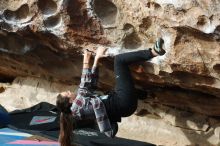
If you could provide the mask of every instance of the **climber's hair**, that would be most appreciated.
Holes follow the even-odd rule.
[[[73,117],[71,113],[70,106],[71,108],[71,103],[69,102],[69,98],[61,95],[60,93],[57,97],[56,103],[58,110],[62,111],[61,112],[60,117],[60,128],[59,141],[61,145],[62,146],[71,146],[71,141],[73,134]]]

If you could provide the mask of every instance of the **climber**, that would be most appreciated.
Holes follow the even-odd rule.
[[[97,88],[98,74],[98,63],[101,58],[105,57],[106,48],[100,47],[96,50],[94,62],[90,69],[90,59],[93,54],[91,50],[85,49],[84,53],[82,74],[81,78],[81,82],[76,94],[69,91],[63,92],[58,95],[56,103],[58,108],[61,112],[60,119],[60,131],[59,140],[62,146],[70,146],[71,141],[71,137],[73,128],[75,128],[77,121],[83,121],[87,120],[96,121],[97,124],[100,131],[109,137],[114,137],[118,131],[118,127],[117,122],[121,122],[121,117],[127,117],[134,113],[137,107],[137,103],[138,95],[140,96],[142,94],[136,94],[130,70],[129,69],[129,65],[136,62],[148,60],[156,56],[165,54],[165,50],[163,48],[164,44],[164,40],[162,38],[158,38],[154,45],[153,49],[149,49],[132,52],[116,55],[114,59],[114,70],[116,81],[116,85],[114,91],[109,93],[105,95],[100,95],[95,92]]]

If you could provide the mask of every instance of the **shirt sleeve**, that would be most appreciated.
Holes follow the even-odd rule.
[[[82,70],[81,81],[79,88],[82,89],[84,89],[90,91],[95,90],[97,88],[98,74],[98,68],[88,69],[90,68],[86,69],[85,68]]]
[[[97,87],[99,76],[99,69],[97,66],[96,68],[92,68],[92,72],[91,70],[92,74],[92,76],[91,85],[93,90],[97,89]]]

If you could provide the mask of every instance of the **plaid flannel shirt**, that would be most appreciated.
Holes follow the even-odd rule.
[[[112,137],[113,135],[113,130],[112,130],[110,122],[107,115],[104,103],[101,100],[99,95],[94,93],[94,91],[97,87],[98,75],[98,68],[94,68],[92,69],[83,69],[81,79],[81,83],[80,83],[76,98],[72,104],[71,108],[72,114],[74,117],[80,120],[83,120],[81,115],[83,115],[83,108],[89,108],[89,105],[92,105],[92,108],[94,111],[97,123],[100,130],[100,132],[104,132],[108,137]]]

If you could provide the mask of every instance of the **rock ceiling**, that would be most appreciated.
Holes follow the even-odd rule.
[[[138,0],[134,1],[126,0],[34,0],[2,0],[0,3],[0,74],[4,77],[13,78],[19,76],[30,76],[43,78],[49,80],[68,83],[78,83],[81,71],[82,53],[82,49],[86,47],[97,46],[101,45],[109,48],[108,53],[113,56],[121,53],[139,50],[148,48],[152,46],[157,37],[161,36],[165,41],[166,55],[152,59],[150,61],[132,66],[133,73],[137,86],[151,91],[158,98],[153,101],[159,101],[163,104],[176,107],[183,108],[208,115],[220,116],[220,25],[220,2],[217,0],[191,0],[187,1],[169,0]],[[111,88],[114,84],[113,67],[112,65],[113,59],[110,57],[103,61],[100,85],[105,89]]]

